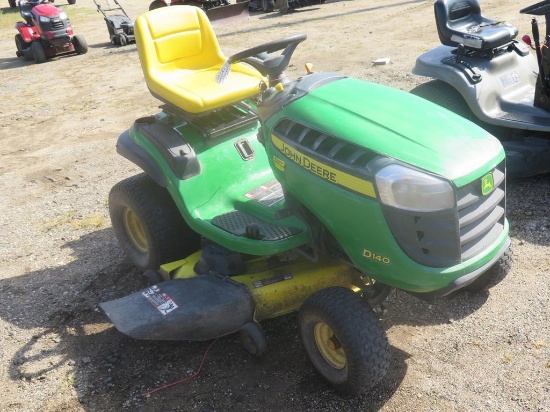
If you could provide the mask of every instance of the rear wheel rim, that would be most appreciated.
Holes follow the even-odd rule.
[[[124,226],[130,240],[135,247],[142,253],[148,253],[148,244],[146,235],[144,230],[137,216],[134,212],[127,207],[123,212],[123,218]]]
[[[320,322],[315,325],[314,334],[316,344],[319,351],[327,363],[336,369],[343,369],[346,365],[346,354],[334,332],[330,326],[324,322]]]

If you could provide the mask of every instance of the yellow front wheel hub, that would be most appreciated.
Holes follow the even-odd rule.
[[[144,230],[138,218],[134,212],[131,209],[127,208],[123,211],[123,220],[125,228],[129,238],[132,243],[140,252],[144,253],[148,253],[148,244],[146,235]]]
[[[316,345],[324,359],[333,367],[337,369],[343,369],[346,365],[346,354],[334,332],[330,326],[325,323],[320,322],[315,325],[314,334]]]

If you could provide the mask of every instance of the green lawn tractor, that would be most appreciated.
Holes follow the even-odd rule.
[[[147,87],[163,104],[161,113],[139,119],[118,138],[117,151],[145,171],[112,187],[108,202],[114,231],[129,259],[144,272],[151,286],[128,296],[100,304],[118,330],[136,339],[203,341],[238,332],[247,351],[260,355],[266,348],[266,339],[259,322],[298,310],[299,333],[307,354],[317,371],[338,390],[352,395],[369,389],[382,379],[389,366],[391,348],[373,306],[380,304],[394,287],[428,300],[461,289],[486,290],[505,278],[512,260],[505,209],[505,153],[498,140],[476,125],[439,106],[408,93],[334,73],[309,73],[293,81],[284,74],[296,46],[307,38],[302,33],[255,47],[226,58],[203,11],[192,6],[155,9],[140,15],[135,23],[136,43]]]

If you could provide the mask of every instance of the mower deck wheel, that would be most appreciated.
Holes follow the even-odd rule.
[[[120,245],[132,263],[143,271],[150,269],[158,269],[161,264],[181,259],[199,250],[200,244],[200,236],[195,232],[191,230],[181,216],[168,191],[164,188],[159,186],[146,174],[140,174],[117,183],[111,190],[109,196],[109,210],[114,233]]]
[[[127,36],[123,33],[122,33],[118,35],[118,40],[120,45],[122,46],[126,46],[128,44],[128,40]]]
[[[300,309],[298,317],[300,336],[307,355],[319,373],[338,391],[347,394],[358,394],[371,388],[381,380],[389,368],[390,352],[386,336],[377,316],[365,299],[348,289],[341,287],[330,287],[321,290],[308,297]]]
[[[264,353],[267,347],[267,344],[264,332],[258,324],[253,322],[251,322],[244,325],[239,332],[241,341],[244,347],[250,354],[255,355],[260,355]]]

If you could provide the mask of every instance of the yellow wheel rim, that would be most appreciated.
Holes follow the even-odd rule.
[[[346,355],[343,348],[341,346],[339,341],[331,327],[325,323],[320,322],[315,325],[314,332],[315,341],[318,349],[326,361],[333,367],[337,369],[343,369],[346,365]]]
[[[128,208],[126,208],[123,213],[123,220],[126,231],[130,240],[133,244],[140,252],[144,253],[148,253],[148,245],[147,238],[144,231],[142,226],[139,221],[136,215]]]

